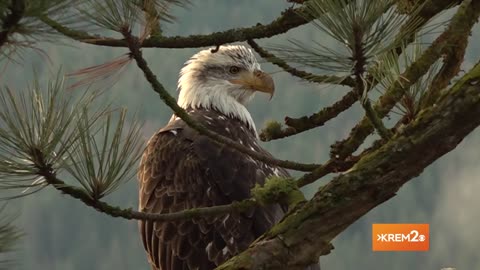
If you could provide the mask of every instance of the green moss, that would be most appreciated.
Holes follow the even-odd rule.
[[[217,270],[238,269],[250,269],[250,268],[253,262],[249,252],[242,252],[242,253],[236,256],[224,263],[220,266],[215,269]]]
[[[261,139],[264,141],[268,141],[272,139],[277,137],[282,134],[282,127],[281,123],[271,120],[265,123],[265,127],[261,132]]]
[[[256,185],[252,190],[252,195],[259,203],[263,205],[270,204],[278,202],[286,203],[290,206],[293,206],[300,202],[305,201],[303,194],[298,188],[295,180],[291,178],[285,178],[274,176],[269,178],[268,178],[264,185],[265,186]]]
[[[199,213],[199,210],[194,208],[192,209],[190,209],[185,212],[185,214],[187,218],[188,219],[192,219],[196,217],[198,217]]]

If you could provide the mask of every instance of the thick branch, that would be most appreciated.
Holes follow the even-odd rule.
[[[406,90],[413,84],[418,81],[443,54],[460,38],[469,33],[476,22],[480,14],[480,3],[477,1],[468,1],[463,2],[452,19],[447,30],[440,35],[425,52],[421,55],[419,59],[410,65],[406,70],[375,104],[373,108],[378,116],[381,118],[385,117],[395,105],[403,96]],[[352,130],[348,138],[333,145],[331,151],[331,157],[337,157],[342,159],[350,155],[360,146],[368,135],[372,133],[374,129],[368,118],[364,117]]]
[[[185,37],[180,36],[168,37],[160,36],[156,35],[146,39],[142,42],[141,47],[178,48],[192,48],[208,46],[212,46],[252,39],[267,38],[287,32],[289,30],[310,22],[298,14],[302,12],[304,8],[300,7],[295,9],[287,9],[276,19],[269,24],[263,25],[259,23],[254,26],[229,30],[221,32],[217,32],[205,35],[192,35]],[[103,46],[116,47],[129,47],[125,39],[115,39],[95,36],[82,31],[78,31],[68,28],[49,18],[43,18],[42,20],[51,27],[64,35],[84,43]]]
[[[388,142],[379,149],[364,157],[347,173],[339,176],[326,185],[320,188],[312,200],[300,206],[285,217],[283,221],[253,243],[247,250],[228,261],[217,269],[227,270],[240,269],[303,269],[317,260],[318,256],[329,252],[330,242],[350,225],[375,207],[394,196],[401,186],[421,173],[424,169],[438,158],[454,149],[467,135],[480,125],[480,62],[453,87],[439,98],[436,106],[427,108],[420,112],[418,118],[408,125],[401,134],[397,134]]]
[[[207,136],[217,142],[223,144],[225,144],[240,152],[250,156],[255,159],[269,164],[300,171],[311,171],[318,167],[318,164],[304,164],[286,160],[279,160],[259,153],[238,143],[233,140],[212,131],[208,129],[201,124],[191,119],[187,112],[177,104],[176,100],[170,95],[157,79],[155,75],[151,70],[143,57],[139,46],[138,39],[132,36],[129,32],[125,32],[124,34],[128,42],[132,57],[134,58],[138,66],[143,72],[146,79],[151,85],[153,90],[158,93],[160,97],[165,103],[168,106],[173,110],[175,114],[191,127],[200,133]]]
[[[2,27],[0,33],[0,46],[1,48],[4,44],[8,42],[8,36],[13,32],[16,25],[18,24],[22,17],[25,11],[25,2],[22,0],[12,0],[11,5],[9,8],[11,12],[6,16],[2,22]]]

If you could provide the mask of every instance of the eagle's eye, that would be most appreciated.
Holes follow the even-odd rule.
[[[232,66],[229,68],[229,72],[232,74],[238,74],[236,73],[240,72],[240,68],[237,66]]]

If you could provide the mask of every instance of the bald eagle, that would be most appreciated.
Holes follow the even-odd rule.
[[[251,188],[257,183],[262,184],[268,176],[275,175],[285,177],[290,176],[286,170],[260,162],[225,145],[219,144],[191,128],[174,114],[168,124],[157,132],[149,141],[142,158],[138,174],[139,182],[139,210],[148,213],[168,213],[193,208],[227,204],[249,198]],[[189,59],[181,70],[178,85],[179,94],[178,103],[194,119],[213,131],[230,138],[247,147],[266,155],[271,155],[259,145],[255,125],[245,106],[252,98],[257,90],[273,95],[274,85],[272,78],[262,71],[252,51],[245,46],[220,46],[219,51],[207,50],[200,51]],[[140,221],[139,226],[143,244],[153,270],[210,270],[247,248],[252,242],[282,218],[286,208],[280,204],[267,207],[258,207],[241,214],[226,214],[222,216],[171,222]],[[318,269],[316,265],[308,269]]]

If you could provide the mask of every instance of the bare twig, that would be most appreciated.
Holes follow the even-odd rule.
[[[257,202],[253,199],[249,199],[226,205],[221,205],[208,207],[194,208],[176,212],[161,214],[146,213],[133,210],[131,208],[125,209],[111,205],[105,202],[93,198],[81,189],[73,186],[68,185],[64,182],[56,177],[55,173],[45,167],[40,170],[38,174],[44,177],[46,182],[61,192],[79,200],[83,202],[84,204],[110,216],[115,217],[119,217],[130,220],[174,221],[175,220],[188,220],[194,218],[216,216],[229,213],[238,212],[238,213],[246,211],[252,207],[256,206]]]
[[[269,124],[263,129],[259,135],[263,141],[268,141],[288,137],[318,127],[322,126],[328,121],[334,118],[352,106],[358,100],[355,90],[352,90],[342,97],[339,101],[328,107],[321,109],[320,111],[309,116],[305,116],[298,118],[285,117],[285,123],[287,127],[282,128],[280,123],[276,122],[273,124],[277,127],[273,128]]]
[[[82,189],[68,185],[57,177],[56,173],[51,164],[47,163],[44,153],[38,149],[31,149],[34,165],[37,170],[37,174],[45,179],[45,182],[61,192],[81,201],[86,205],[91,207],[101,212],[113,217],[120,217],[127,219],[161,221],[183,220],[201,217],[215,216],[233,212],[243,212],[258,204],[254,199],[248,199],[230,204],[226,205],[221,205],[209,207],[195,208],[185,210],[171,213],[160,214],[156,214],[140,212],[129,209],[124,209],[117,207],[111,205],[98,199],[93,197]]]
[[[333,159],[331,159],[324,164],[313,171],[309,173],[305,174],[297,180],[298,187],[303,187],[312,183],[324,176],[325,176],[331,173],[336,173],[345,171],[353,167],[355,163],[359,160],[359,157],[355,157],[344,161],[340,161]]]
[[[293,76],[312,82],[316,83],[335,84],[347,86],[353,86],[354,82],[351,77],[347,77],[327,76],[317,75],[304,71],[294,68],[289,65],[283,60],[277,57],[271,53],[259,46],[256,42],[251,39],[247,40],[247,42],[261,57],[273,64],[276,65]]]
[[[382,139],[387,140],[391,138],[392,134],[384,125],[382,120],[377,114],[373,108],[369,99],[366,100],[361,102],[363,107],[365,111],[366,112],[365,117],[369,119],[371,125],[375,128]]]
[[[464,32],[463,35],[457,37],[457,41],[452,39],[451,45],[445,47],[445,51],[444,55],[443,64],[441,68],[435,76],[430,86],[424,95],[420,100],[420,104],[419,107],[423,107],[433,105],[440,92],[440,91],[447,87],[452,79],[457,75],[463,62],[464,57],[467,45],[468,45],[469,32]]]

